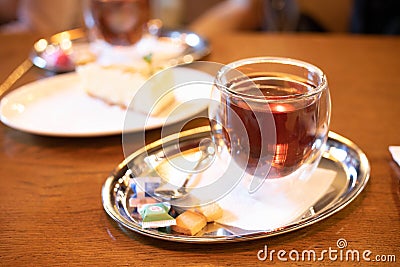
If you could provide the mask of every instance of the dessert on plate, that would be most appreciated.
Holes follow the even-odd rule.
[[[173,43],[164,43],[167,41],[144,40],[135,47],[113,47],[102,45],[102,49],[96,48],[101,52],[96,61],[84,65],[78,66],[76,70],[81,79],[81,84],[84,91],[90,96],[101,100],[108,104],[118,106],[154,116],[160,116],[175,100],[173,92],[167,93],[174,85],[174,78],[173,71],[167,68],[168,64],[168,60],[177,56],[183,51],[183,47]]]

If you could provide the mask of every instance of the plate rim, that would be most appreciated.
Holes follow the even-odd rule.
[[[158,239],[174,242],[198,244],[207,244],[237,242],[241,242],[270,237],[287,233],[304,228],[323,220],[337,213],[348,205],[363,191],[369,180],[370,174],[370,165],[366,154],[352,141],[334,132],[329,131],[328,138],[353,149],[359,158],[362,169],[361,178],[357,178],[357,186],[352,189],[350,194],[343,198],[339,198],[334,204],[330,203],[318,216],[314,216],[305,220],[287,225],[276,230],[268,231],[258,231],[253,234],[236,235],[230,236],[202,237],[165,234],[158,232],[142,229],[138,224],[134,226],[133,223],[122,216],[115,210],[115,206],[112,202],[111,184],[115,182],[117,173],[122,171],[132,159],[146,151],[154,148],[165,142],[179,138],[186,138],[192,135],[211,131],[209,126],[202,126],[171,135],[155,141],[137,150],[120,163],[117,166],[104,183],[102,187],[101,194],[103,208],[108,215],[117,223],[130,230],[139,234]]]

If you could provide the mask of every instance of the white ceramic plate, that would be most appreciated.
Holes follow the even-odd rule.
[[[111,106],[102,101],[89,96],[80,88],[80,81],[77,73],[68,73],[47,78],[22,86],[5,96],[0,103],[0,120],[8,126],[22,131],[41,135],[67,137],[89,137],[121,134],[124,126],[124,121],[126,114],[131,120],[144,121],[145,115],[131,110],[127,111],[118,106]],[[203,105],[187,105],[185,112],[175,114],[174,118],[154,117],[147,118],[145,129],[153,129],[185,119],[194,116],[207,108],[206,104],[203,100]],[[199,98],[205,99],[209,98],[211,87],[203,85],[201,89],[193,87],[189,87],[184,90],[180,90],[176,105]],[[130,123],[128,128],[123,129],[126,133],[144,130],[143,125]]]

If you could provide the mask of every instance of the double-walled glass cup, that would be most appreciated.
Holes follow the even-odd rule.
[[[240,60],[224,66],[217,74],[212,93],[213,104],[209,107],[209,115],[213,138],[219,155],[229,155],[242,170],[255,177],[262,178],[281,178],[294,175],[300,178],[308,178],[320,161],[328,135],[331,105],[327,79],[322,70],[311,64],[293,59],[273,57],[258,57]]]

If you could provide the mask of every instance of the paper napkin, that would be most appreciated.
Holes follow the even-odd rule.
[[[252,194],[248,193],[249,176],[245,177],[240,184],[232,190],[229,194],[218,202],[224,211],[223,217],[217,222],[231,226],[238,227],[245,230],[272,230],[284,226],[293,222],[306,212],[314,204],[328,191],[337,173],[328,169],[317,168],[309,178],[305,180],[301,180],[294,176],[277,179],[267,179],[259,190]]]
[[[216,159],[207,169],[191,177],[188,186],[198,188],[217,183],[220,176],[224,175],[229,178],[237,179],[239,173],[244,174],[236,185],[227,192],[216,200],[223,210],[223,217],[216,221],[222,224],[240,228],[244,230],[272,230],[289,224],[297,220],[324,195],[331,189],[331,185],[335,178],[336,172],[328,169],[318,168],[308,177],[304,179],[300,179],[295,175],[290,175],[284,178],[270,179],[265,180],[261,187],[253,194],[249,194],[249,185],[253,176],[246,173],[232,160],[225,158],[225,160],[220,160]],[[207,199],[211,199],[214,196],[208,191],[200,191],[192,190],[190,199],[186,201],[206,203]],[[185,177],[177,172],[173,174],[171,172],[169,177],[175,177],[170,182],[176,185],[181,185],[183,181],[179,177]],[[225,186],[227,183],[223,181],[222,185]]]
[[[389,150],[392,156],[394,161],[400,166],[400,146],[389,146]]]

